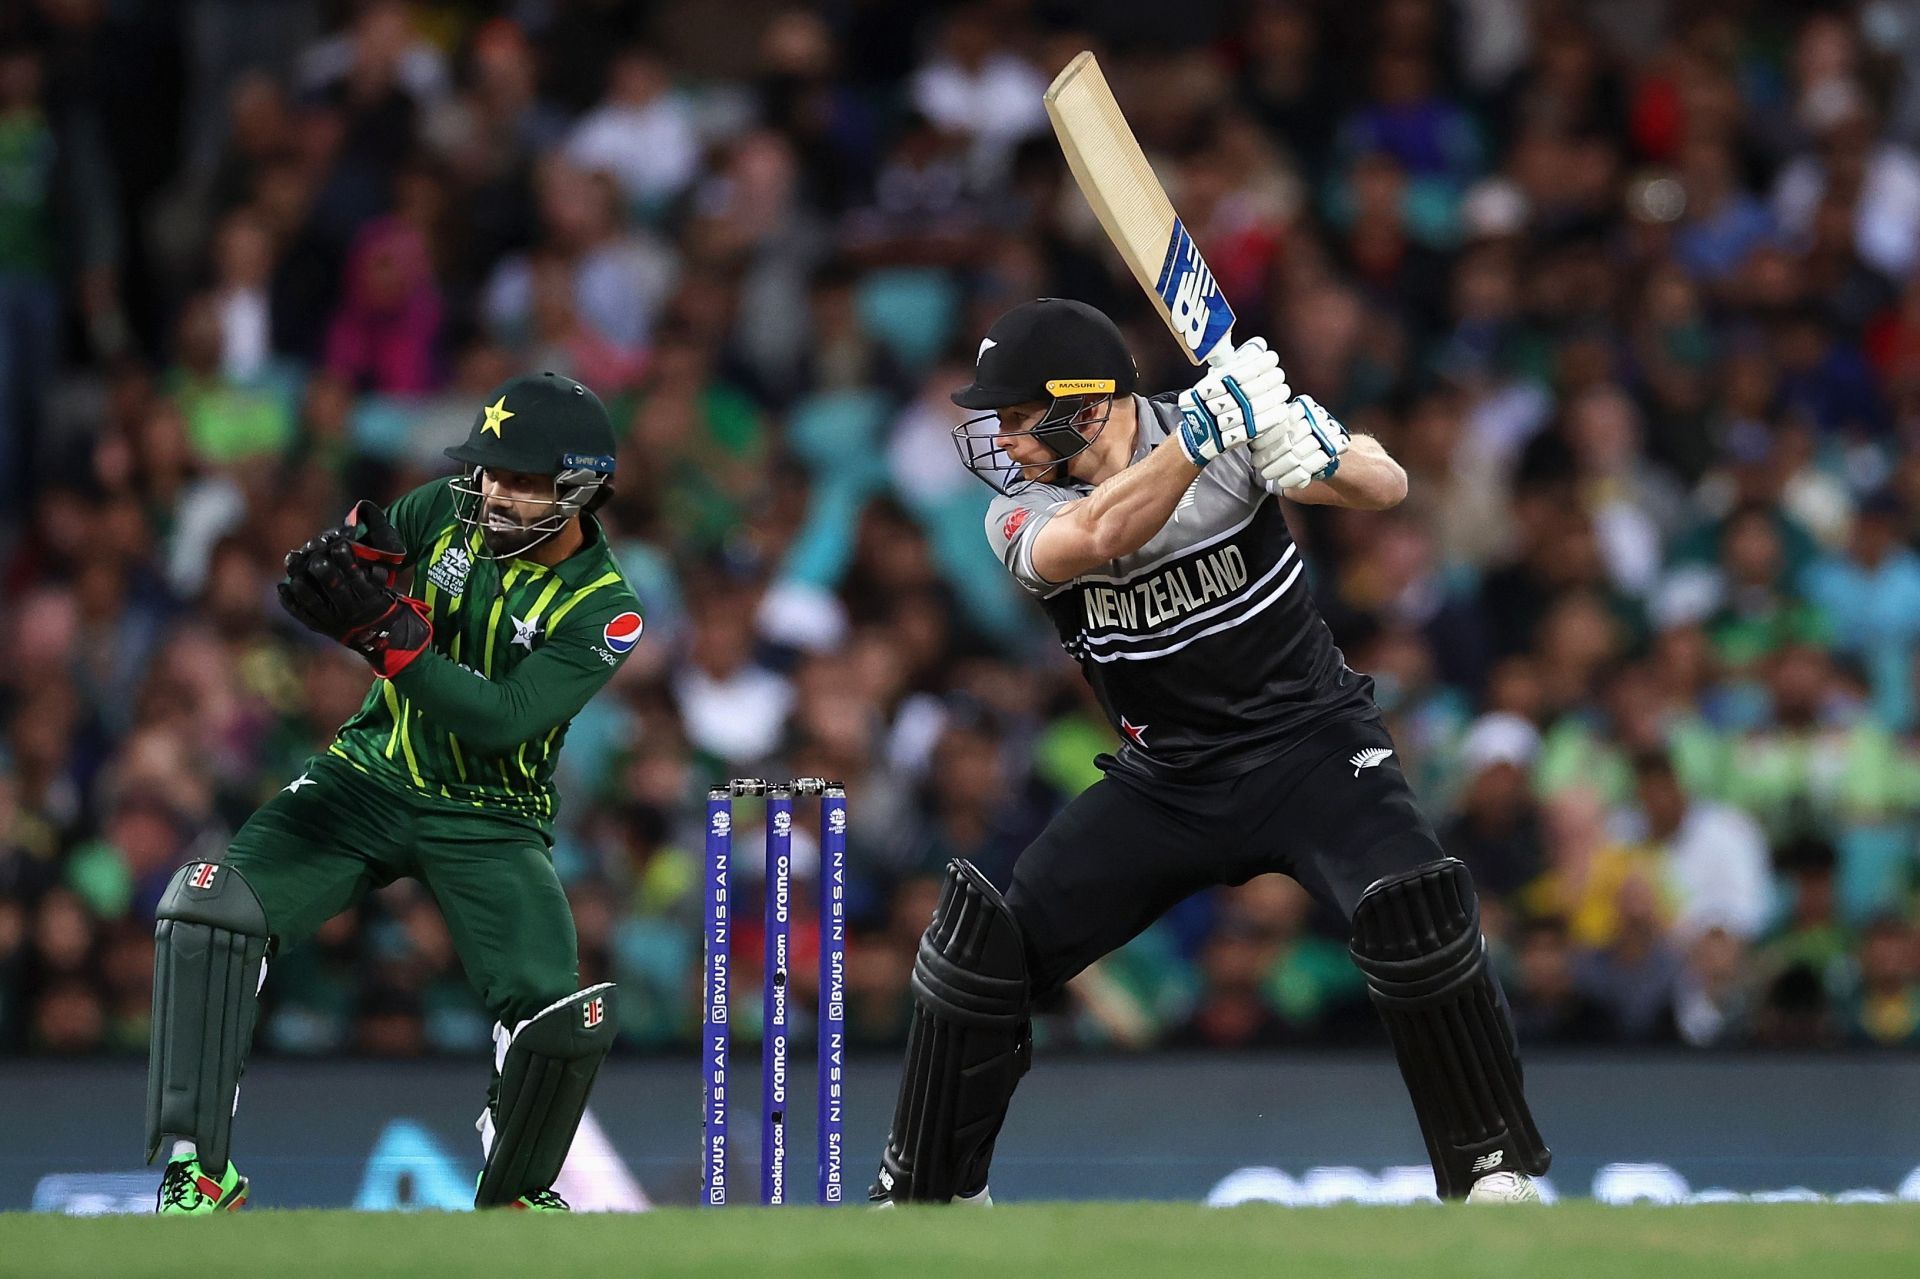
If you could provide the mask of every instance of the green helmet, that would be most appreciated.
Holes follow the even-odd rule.
[[[484,546],[496,556],[518,555],[560,532],[573,517],[596,508],[610,495],[616,448],[611,420],[601,400],[585,385],[551,371],[517,377],[487,393],[465,442],[444,451],[469,470],[449,481],[462,523],[482,529]],[[502,511],[488,512],[482,473],[487,470],[554,477],[552,499],[519,499],[551,505],[551,514],[526,522]]]

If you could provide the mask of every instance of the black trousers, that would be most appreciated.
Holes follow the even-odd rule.
[[[1182,899],[1209,887],[1241,884],[1263,873],[1278,872],[1296,879],[1314,898],[1350,919],[1360,896],[1375,880],[1444,856],[1433,830],[1414,802],[1385,727],[1376,717],[1322,725],[1281,757],[1238,777],[1209,782],[1147,782],[1113,771],[1066,806],[1016,861],[1006,898],[1025,939],[1032,995],[1044,999],[1093,962],[1133,938]]]

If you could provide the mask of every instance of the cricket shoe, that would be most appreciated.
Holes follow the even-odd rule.
[[[993,1203],[988,1186],[983,1185],[977,1192],[958,1195],[948,1202],[955,1205],[976,1208],[991,1208]],[[896,1204],[881,1182],[877,1182],[870,1190],[868,1207],[875,1210],[895,1208]]]
[[[156,1215],[203,1215],[237,1210],[247,1201],[250,1182],[229,1162],[222,1178],[215,1179],[203,1170],[196,1156],[183,1154],[168,1161],[157,1195]]]
[[[1512,1171],[1500,1171],[1487,1174],[1474,1183],[1466,1198],[1466,1203],[1542,1203],[1542,1197],[1533,1179],[1528,1174]]]
[[[511,1209],[522,1211],[547,1212],[570,1212],[571,1208],[565,1199],[552,1189],[548,1188],[523,1195],[507,1206]]]
[[[554,1212],[571,1212],[570,1206],[564,1198],[551,1188],[547,1188],[522,1195],[513,1201],[499,1207],[515,1211]],[[484,1174],[476,1178],[476,1192]]]

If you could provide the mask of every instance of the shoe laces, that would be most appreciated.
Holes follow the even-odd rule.
[[[164,1174],[160,1192],[164,1207],[191,1208],[193,1199],[201,1196],[193,1167],[187,1159],[169,1163]]]

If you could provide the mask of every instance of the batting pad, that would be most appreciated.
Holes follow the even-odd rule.
[[[1523,1095],[1521,1069],[1508,1012],[1490,970],[1471,876],[1462,862],[1447,857],[1373,883],[1362,896],[1354,913],[1351,956],[1367,977],[1370,996],[1386,1024],[1433,1163],[1438,1191],[1443,1198],[1463,1198],[1478,1177],[1499,1170],[1544,1174],[1552,1159],[1536,1128]]]
[[[1014,1090],[1031,1059],[1025,954],[1018,926],[999,892],[969,862],[951,861],[940,901],[921,941],[911,982],[915,1003],[900,1094],[880,1174],[880,1190],[899,1201],[947,1202],[958,1194],[978,1191]]]
[[[501,1079],[492,1119],[492,1138],[475,1200],[476,1207],[506,1206],[524,1195],[550,1188],[558,1177],[584,1113],[595,1075],[612,1045],[616,1023],[613,983],[600,983],[562,999],[519,1026],[510,1036],[499,1064]]]
[[[238,1085],[255,1024],[268,944],[267,919],[256,894],[237,869],[220,863],[191,862],[174,874],[158,907],[147,1105],[147,1158],[150,1163],[168,1134],[194,1141],[202,1168],[216,1178],[226,1173]]]

